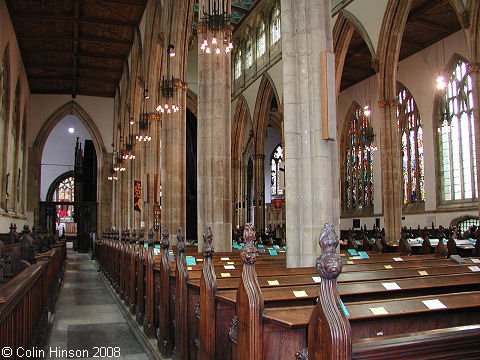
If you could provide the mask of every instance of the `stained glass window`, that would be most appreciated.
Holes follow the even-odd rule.
[[[425,202],[424,169],[423,132],[422,126],[418,109],[415,101],[410,92],[404,86],[399,86],[398,97],[397,117],[401,143],[402,165],[403,204]]]
[[[280,39],[281,38],[280,23],[280,10],[278,2],[275,5],[273,12],[272,10],[271,27],[271,44],[273,45],[277,43]]]
[[[265,37],[266,39],[265,32],[265,25],[263,21],[262,21],[258,29],[257,38],[257,54],[256,52],[257,59],[264,55],[264,54],[266,50],[266,44]]]
[[[248,40],[246,50],[246,69],[248,69],[252,66],[253,62],[253,53],[252,44],[251,40]]]
[[[58,202],[74,202],[74,177],[68,177],[60,183],[55,192],[54,197]],[[57,217],[60,219],[71,218],[73,215],[73,205],[57,205]]]
[[[440,103],[438,135],[440,151],[441,197],[443,201],[470,199],[478,197],[478,191],[476,177],[475,128],[473,111],[474,105],[472,89],[472,79],[468,74],[467,63],[459,60],[455,65]]]
[[[241,50],[238,50],[235,57],[234,75],[234,79],[236,80],[240,78],[241,74],[242,68],[241,60],[242,54]]]
[[[270,162],[271,166],[271,196],[283,196],[283,187],[282,180],[280,172],[281,164],[283,160],[283,149],[281,144],[276,147],[271,156]]]
[[[343,170],[343,197],[344,211],[350,212],[355,210],[362,209],[365,211],[373,209],[373,154],[374,149],[373,144],[373,130],[369,123],[368,118],[364,115],[361,107],[357,104],[355,104],[349,120],[348,128],[344,136],[345,156]]]

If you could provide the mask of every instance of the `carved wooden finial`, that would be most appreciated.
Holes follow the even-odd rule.
[[[132,243],[136,242],[137,232],[136,234],[136,229],[132,229],[130,240],[130,243]]]
[[[162,231],[161,240],[161,248],[166,249],[168,249],[170,244],[169,243],[169,233],[167,229],[166,228]]]
[[[336,254],[335,250],[338,245],[338,238],[336,234],[333,225],[334,224],[326,223],[319,239],[319,244],[323,253],[317,258],[316,267],[317,271],[321,278],[328,279],[336,279],[340,275],[342,268],[342,263],[340,257]]]
[[[126,229],[125,232],[125,239],[123,239],[127,242],[130,242],[130,233],[128,229]]]
[[[242,258],[246,264],[255,264],[258,258],[258,252],[257,248],[254,243],[256,238],[254,229],[253,228],[253,224],[249,223],[245,224],[245,229],[243,235],[244,246],[241,251]]]
[[[144,241],[144,232],[143,228],[139,230],[138,237],[137,241],[140,243],[143,243]]]
[[[184,232],[182,227],[179,227],[179,228],[177,232],[177,253],[181,253],[185,252],[185,237]]]
[[[212,244],[213,235],[210,226],[205,226],[205,228],[203,234],[203,242],[204,240],[203,246],[203,250],[202,248],[204,258],[212,258],[214,254],[214,250]]]
[[[154,243],[154,233],[152,229],[150,228],[147,235],[148,241],[149,242],[147,242],[149,246],[153,245]]]
[[[339,294],[337,286],[337,278],[340,274],[342,269],[342,264],[339,256],[335,251],[338,244],[338,238],[335,232],[332,224],[325,224],[319,242],[323,254],[317,258],[316,267],[321,279],[319,294],[319,300],[312,313],[308,328],[308,356],[312,359],[326,359],[347,360],[351,359],[352,347],[350,325],[341,307]]]

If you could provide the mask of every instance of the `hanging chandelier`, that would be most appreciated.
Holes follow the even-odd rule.
[[[202,8],[203,15],[197,27],[197,34],[205,34],[205,35],[200,46],[201,51],[207,54],[227,54],[233,49],[232,34],[233,28],[231,25],[231,19],[230,14],[227,8],[228,6],[225,0],[208,0],[208,9]],[[211,37],[206,36],[209,30],[212,34]]]
[[[178,112],[180,109],[178,105],[173,102],[173,95],[177,88],[184,88],[185,86],[180,79],[176,79],[173,75],[170,75],[170,59],[175,57],[175,47],[169,42],[167,49],[167,75],[162,77],[161,85],[160,86],[162,97],[164,102],[160,104],[156,107],[156,111],[162,114],[169,114]]]

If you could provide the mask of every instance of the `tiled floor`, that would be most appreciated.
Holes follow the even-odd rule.
[[[59,296],[49,344],[46,349],[47,359],[56,359],[71,358],[80,359],[97,357],[99,359],[126,359],[145,360],[149,359],[120,310],[119,305],[115,303],[96,269],[95,264],[90,258],[88,254],[69,253],[67,265],[62,287]]]

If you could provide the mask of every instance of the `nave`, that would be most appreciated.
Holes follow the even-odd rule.
[[[97,270],[95,263],[88,254],[69,252],[65,272],[56,307],[48,343],[45,348],[48,359],[58,359],[63,357],[86,358],[98,357],[116,359],[131,359],[146,360],[150,359],[132,329],[122,311],[121,307],[112,296]]]

